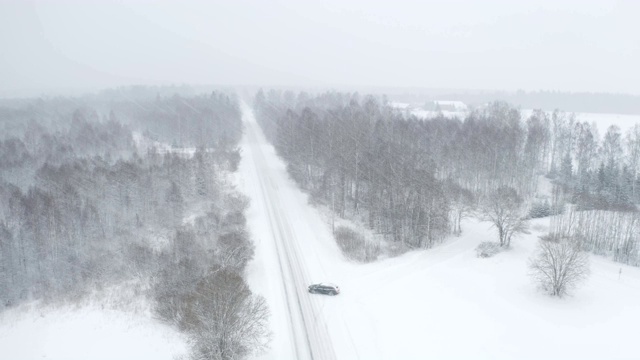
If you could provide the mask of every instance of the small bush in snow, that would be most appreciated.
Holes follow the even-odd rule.
[[[498,243],[486,241],[481,243],[477,246],[475,250],[476,250],[477,257],[484,258],[492,257],[493,256],[501,251],[502,249]]]
[[[529,218],[541,218],[546,217],[552,215],[552,211],[548,201],[545,200],[544,202],[534,202],[531,206],[530,210],[529,211]]]
[[[363,262],[368,262],[376,260],[380,252],[380,248],[379,245],[366,240],[364,236],[351,229],[342,226],[338,226],[335,231],[334,236],[338,245],[346,256],[351,259]]]

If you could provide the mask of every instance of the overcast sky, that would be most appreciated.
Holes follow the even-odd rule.
[[[568,0],[544,1],[509,0],[409,1],[344,0],[312,1],[290,0],[128,1],[85,0],[67,1],[0,0],[0,94],[29,90],[70,89],[89,89],[134,84],[225,84],[331,86],[347,85],[471,89],[590,91],[640,93],[640,1]]]

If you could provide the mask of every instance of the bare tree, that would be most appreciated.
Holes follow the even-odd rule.
[[[637,212],[607,211],[602,210],[580,211],[570,209],[562,215],[552,216],[550,224],[550,233],[556,238],[566,238],[579,237],[581,242],[581,249],[601,256],[612,256],[613,260],[634,266],[640,266],[640,240],[637,235],[640,217]]]
[[[638,174],[640,171],[640,124],[635,124],[634,127],[628,130],[625,141],[627,158],[627,162],[633,179],[632,186],[632,197],[633,201],[636,201],[636,185]]]
[[[453,182],[448,182],[446,188],[447,196],[451,199],[449,216],[452,227],[452,233],[459,237],[462,233],[461,223],[463,219],[471,215],[476,205],[476,197],[474,193],[467,189]]]
[[[260,296],[253,295],[240,275],[223,269],[217,269],[198,283],[197,289],[188,300],[188,308],[185,319],[195,342],[194,351],[192,355],[192,359],[243,359],[254,353],[258,353],[266,348],[269,338],[267,324],[269,313],[265,300]]]
[[[497,230],[501,247],[509,247],[512,237],[527,230],[527,222],[523,215],[523,200],[518,194],[514,188],[503,186],[497,189],[487,196],[481,207],[481,218],[486,221],[490,221]]]
[[[550,295],[561,297],[583,280],[589,275],[589,268],[588,255],[580,250],[579,245],[568,239],[564,238],[557,241],[542,239],[539,243],[538,253],[530,260],[530,266],[533,278],[539,283],[544,290],[548,291]]]

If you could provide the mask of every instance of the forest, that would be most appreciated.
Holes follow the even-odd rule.
[[[253,255],[253,244],[246,229],[244,213],[249,201],[231,186],[227,177],[237,169],[240,158],[238,147],[242,126],[238,100],[235,96],[217,92],[199,96],[161,95],[151,88],[124,88],[89,97],[39,99],[31,101],[5,101],[0,111],[2,134],[0,147],[0,310],[36,300],[46,303],[77,300],[97,289],[131,282],[152,303],[154,314],[189,336],[192,358],[243,358],[266,345],[268,310],[263,298],[252,294],[244,278],[244,268]]]
[[[339,216],[357,219],[396,247],[410,248],[428,248],[461,231],[461,219],[472,214],[493,221],[500,234],[500,246],[509,247],[512,235],[524,230],[524,221],[529,218],[553,216],[559,224],[563,217],[595,212],[609,216],[592,216],[593,227],[552,227],[559,235],[577,238],[584,248],[632,265],[640,265],[640,249],[637,230],[638,216],[636,204],[640,201],[638,172],[640,168],[640,125],[636,125],[625,134],[616,126],[611,126],[601,137],[595,125],[580,121],[574,114],[556,110],[551,113],[537,110],[525,119],[517,108],[505,102],[494,102],[473,111],[463,119],[439,117],[421,120],[393,109],[385,97],[361,96],[357,93],[328,92],[316,95],[260,89],[254,100],[256,116],[267,137],[286,161],[291,177],[317,201],[327,205]],[[604,232],[595,229],[605,228],[618,218],[627,219],[628,231]],[[358,235],[346,231],[349,243],[367,247],[366,242],[351,241]],[[552,184],[548,194],[540,191],[542,181]],[[492,215],[509,209],[509,216],[499,219]],[[340,244],[346,232],[335,233]],[[373,256],[364,256],[365,260],[373,260]]]

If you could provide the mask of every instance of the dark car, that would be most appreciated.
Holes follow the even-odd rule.
[[[313,284],[308,287],[308,291],[311,293],[316,293],[330,295],[336,295],[340,293],[340,290],[338,286],[334,284],[328,283],[320,283],[318,284]]]

